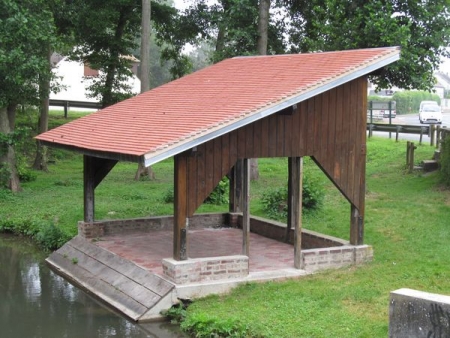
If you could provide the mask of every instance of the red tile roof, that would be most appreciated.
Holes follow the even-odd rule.
[[[400,50],[396,47],[333,52],[249,57],[240,57],[229,59],[94,113],[41,134],[36,138],[47,144],[76,150],[96,156],[123,159],[127,157],[134,160],[144,155],[146,165],[152,164],[252,122],[380,68],[399,59]]]

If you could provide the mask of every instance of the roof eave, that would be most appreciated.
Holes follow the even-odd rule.
[[[95,150],[68,145],[52,142],[44,140],[38,140],[44,146],[66,150],[73,151],[85,155],[89,156],[102,158],[107,159],[121,161],[134,162],[138,163],[142,160],[142,156],[135,155],[103,151]]]
[[[218,137],[247,125],[277,112],[286,108],[294,105],[346,83],[358,78],[369,74],[400,59],[400,48],[395,48],[398,52],[387,57],[379,60],[365,67],[335,79],[311,90],[289,98],[276,104],[226,126],[220,129],[216,129],[209,133],[201,136],[197,138],[161,151],[148,153],[144,155],[144,163],[146,167],[150,166],[168,158],[176,155]]]

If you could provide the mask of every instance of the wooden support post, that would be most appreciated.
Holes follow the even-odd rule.
[[[292,163],[291,163],[293,158],[292,157],[288,157],[288,184],[287,201],[288,207],[287,220],[285,238],[285,242],[289,244],[290,238],[290,233],[292,226],[292,210],[291,206],[292,194]]]
[[[423,134],[426,129],[425,127],[421,127],[419,142],[419,145],[423,144],[422,143],[423,138]]]
[[[436,127],[436,143],[435,147],[438,148],[439,148],[440,143],[441,139],[441,127],[442,126],[438,125]]]
[[[231,171],[230,175],[230,179],[229,212],[243,212],[243,183],[244,182],[243,175],[244,177],[243,168],[243,159],[238,159],[235,164]]]
[[[228,174],[229,182],[229,212],[235,212],[235,166],[233,166],[230,170]]]
[[[411,141],[407,141],[406,148],[406,165],[408,168],[409,164],[410,148]]]
[[[174,159],[174,221],[173,232],[174,230],[173,239],[173,258],[176,260],[187,260],[188,256],[187,249],[188,244],[187,241],[187,225],[188,221],[187,214],[187,157],[180,155],[176,155]]]
[[[84,176],[83,174],[84,182],[84,222],[89,223],[94,222],[95,208],[95,175],[94,158],[90,156],[84,155]]]
[[[435,141],[435,130],[436,128],[434,124],[430,125],[430,146],[433,146]]]
[[[250,174],[249,159],[244,159],[242,163],[243,165],[243,187],[242,191],[243,199],[243,222],[242,226],[243,230],[243,237],[242,254],[244,255],[249,256],[249,245],[250,223],[250,199],[249,201],[250,193],[249,194],[250,186]]]
[[[415,146],[413,142],[410,143],[409,156],[409,173],[412,173],[414,169],[414,152],[417,147]]]
[[[359,210],[352,204],[351,205],[351,217],[350,224],[351,222],[350,239],[350,244],[355,245],[362,245],[363,243],[364,231],[364,227],[363,216],[361,215]]]
[[[113,160],[105,159],[84,155],[84,222],[90,223],[94,221],[95,211],[95,189],[107,175],[117,163],[117,160]]]
[[[288,212],[290,223],[287,224],[287,228],[294,228],[294,237],[293,241],[294,247],[294,267],[298,269],[302,268],[301,265],[301,249],[302,227],[302,186],[303,164],[303,157],[293,157],[288,160],[289,172],[289,183],[288,206]]]

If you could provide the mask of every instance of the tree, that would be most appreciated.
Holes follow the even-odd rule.
[[[41,57],[46,58],[46,67],[40,75],[38,84],[39,88],[39,116],[37,129],[39,134],[48,131],[49,109],[49,102],[50,92],[58,89],[55,83],[52,88],[51,80],[53,80],[51,59],[53,51],[57,50],[60,52],[64,49],[71,48],[72,37],[75,28],[71,20],[73,13],[69,12],[74,9],[63,0],[50,0],[45,2],[46,9],[52,13],[52,18],[55,28],[55,35],[51,44],[46,45],[42,45],[40,49],[35,51],[41,53]],[[42,145],[39,141],[36,141],[36,150],[35,159],[33,165],[33,169],[47,171],[47,147]]]
[[[126,84],[126,80],[132,75],[130,59],[126,57],[136,46],[136,37],[139,36],[141,25],[141,0],[111,0],[106,2],[101,0],[73,0],[72,4],[74,16],[73,21],[75,28],[75,39],[76,47],[72,53],[71,58],[81,62],[88,63],[90,67],[101,71],[99,77],[94,78],[90,86],[91,96],[100,99],[104,108],[132,95],[130,86]]]
[[[269,12],[270,8],[270,0],[260,0],[258,7],[259,11],[258,12],[258,34],[257,47],[257,51],[259,55],[267,55],[268,37],[269,20],[270,14]]]
[[[141,57],[140,62],[140,70],[141,92],[142,93],[150,89],[150,35],[151,30],[150,26],[151,14],[151,4],[150,0],[142,0],[141,31],[141,38],[140,53]],[[135,176],[135,180],[139,180],[142,175],[146,170],[146,173],[150,179],[155,179],[155,174],[151,167],[145,168],[144,162],[140,162]]]
[[[210,6],[204,1],[197,2],[187,10],[184,13],[185,20],[190,20],[202,34],[205,39],[215,43],[215,49],[212,56],[212,62],[218,62],[226,58],[242,55],[253,55],[257,54],[264,55],[268,53],[275,54],[284,53],[285,49],[283,37],[283,26],[271,19],[269,14],[270,4],[270,0],[247,0],[221,0],[218,4]],[[252,159],[251,164],[251,180],[257,180],[259,176],[258,167],[258,163],[256,159]],[[208,25],[203,24],[206,17]]]
[[[293,52],[341,50],[359,48],[394,46],[402,46],[401,57],[399,61],[379,71],[371,80],[380,88],[390,88],[394,86],[406,89],[418,89],[431,90],[434,84],[433,71],[439,67],[441,56],[448,56],[449,52],[446,49],[450,41],[449,29],[448,0],[425,1],[395,0],[386,1],[382,0],[294,0],[289,3],[291,23],[290,40]]]
[[[25,0],[21,1],[3,0],[0,4],[0,54],[0,177],[1,185],[7,187],[13,191],[20,191],[20,183],[16,163],[14,145],[17,139],[18,132],[15,128],[16,108],[18,104],[38,103],[39,91],[38,87],[39,79],[43,80],[51,75],[48,71],[47,55],[35,51],[41,51],[43,46],[51,45],[54,41],[55,29],[51,12],[47,10],[44,0]]]
[[[140,73],[141,89],[141,93],[142,93],[150,89],[150,48],[151,26],[150,27],[151,20],[151,4],[150,0],[142,0],[141,40],[140,53]]]

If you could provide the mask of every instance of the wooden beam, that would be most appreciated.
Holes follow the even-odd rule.
[[[357,208],[352,204],[351,203],[351,208],[350,231],[350,244],[355,245],[362,245],[364,241],[363,242],[364,236],[364,222],[363,216]]]
[[[95,178],[95,173],[94,160],[95,158],[90,156],[84,155],[84,169],[83,173],[84,173],[83,177],[84,181],[84,222],[89,223],[94,222],[95,208],[95,182],[94,184]]]
[[[303,165],[303,157],[293,157],[288,160],[289,172],[289,185],[288,208],[288,212],[290,223],[286,224],[288,228],[294,228],[294,237],[293,241],[294,247],[294,268],[301,269],[301,256],[302,222],[302,187]]]
[[[292,209],[293,211],[291,200],[292,202],[292,157],[288,157],[288,190],[287,195],[288,193],[287,200],[288,207],[287,220],[286,226],[285,241],[287,243],[289,243],[290,237],[290,231],[292,227]]]
[[[250,203],[249,199],[250,193],[249,194],[250,188],[250,176],[249,159],[242,160],[243,174],[243,184],[242,188],[243,202],[243,222],[242,226],[243,230],[243,237],[242,254],[248,256],[249,256],[249,245],[250,223]]]
[[[95,217],[95,189],[112,169],[118,161],[116,160],[106,159],[84,155],[84,215],[84,222],[90,223],[94,221]]]
[[[175,156],[174,161],[174,225],[173,229],[174,233],[173,238],[173,258],[176,260],[187,260],[188,256],[187,251],[187,221],[188,223],[187,213],[187,157],[181,154]]]
[[[357,136],[357,143],[360,144],[360,148],[358,149],[355,172],[355,177],[360,177],[355,183],[355,200],[353,204],[351,201],[350,238],[350,244],[355,245],[361,245],[364,241],[364,224],[365,204],[366,182],[365,176],[366,160],[366,127],[367,95],[367,82],[363,79],[360,86],[358,88],[358,103],[360,107],[359,109],[358,124],[357,132],[359,133]]]
[[[230,193],[229,212],[243,212],[243,203],[244,197],[243,188],[244,180],[243,175],[244,177],[243,166],[243,159],[238,159],[235,164],[231,171],[230,176]]]
[[[95,162],[96,162],[95,166],[94,187],[95,188],[98,186],[109,173],[118,162],[117,160],[105,159],[99,158],[95,158]]]

